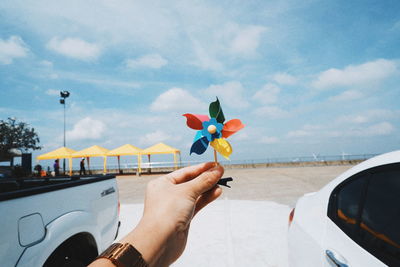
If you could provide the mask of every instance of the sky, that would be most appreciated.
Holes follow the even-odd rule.
[[[139,1],[105,0],[101,1],[1,0],[0,8],[0,119],[11,117],[28,123],[37,130],[43,147],[36,155],[63,146],[63,107],[59,102],[59,91],[70,91],[66,106],[67,147],[77,150],[96,145],[111,149],[127,143],[143,148],[162,142],[182,150],[182,160],[200,161],[213,159],[211,148],[202,156],[188,154],[196,131],[187,127],[183,113],[208,114],[208,105],[218,97],[227,120],[239,118],[247,127],[227,139],[233,147],[232,160],[246,160],[302,156],[382,153],[400,149],[400,95],[400,2],[385,0],[344,1],[340,0],[224,1]]]

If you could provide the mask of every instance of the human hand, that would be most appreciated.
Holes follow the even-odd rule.
[[[208,204],[220,196],[222,192],[221,188],[216,184],[222,176],[224,171],[222,166],[210,162],[189,167],[184,168],[153,180],[147,186],[143,216],[136,228],[121,241],[121,243],[127,242],[131,244],[140,251],[143,257],[150,266],[168,266],[178,258],[183,252],[186,245],[190,224],[193,216]]]

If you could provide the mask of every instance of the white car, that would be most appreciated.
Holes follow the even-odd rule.
[[[349,266],[353,267],[360,266],[400,266],[400,151],[395,151],[372,158],[353,167],[332,181],[316,193],[307,194],[299,199],[289,218],[289,231],[288,235],[289,247],[289,266]]]

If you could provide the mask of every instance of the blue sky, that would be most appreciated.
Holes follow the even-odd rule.
[[[72,94],[67,100],[67,146],[77,150],[96,144],[112,149],[127,143],[144,148],[161,141],[181,149],[183,160],[212,160],[211,150],[202,156],[188,155],[195,132],[187,127],[182,113],[208,114],[208,104],[218,96],[227,119],[240,118],[247,127],[228,139],[233,147],[232,159],[259,159],[273,157],[355,154],[380,153],[399,149],[400,95],[400,1],[129,1],[88,1],[2,0],[0,4],[0,118],[14,117],[27,122],[39,132],[44,153],[62,145],[63,121],[63,110],[58,101],[60,90],[68,90]]]

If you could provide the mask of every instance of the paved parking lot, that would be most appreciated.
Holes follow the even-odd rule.
[[[233,200],[264,200],[273,201],[282,204],[293,206],[298,198],[305,193],[316,191],[340,174],[351,167],[350,165],[343,165],[339,166],[294,167],[264,168],[242,169],[226,169],[224,177],[233,177],[234,181],[230,183],[232,188],[224,188],[224,197]],[[143,175],[141,176],[119,176],[117,180],[118,182],[121,203],[142,203],[147,182],[161,175]]]
[[[232,188],[224,188],[223,196],[203,210],[193,219],[185,253],[171,266],[178,267],[190,266],[213,267],[237,267],[247,265],[257,267],[288,267],[287,233],[288,221],[288,214],[298,198],[305,193],[318,190],[338,175],[352,166],[341,166],[302,167],[241,169],[228,169],[223,177],[233,177]],[[144,175],[140,177],[134,176],[124,176],[118,177],[118,182],[122,206],[120,219],[122,223],[118,239],[130,231],[139,220],[143,210],[143,201],[146,183],[160,175]]]

